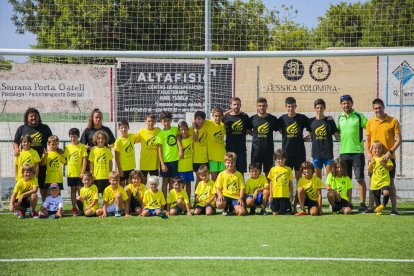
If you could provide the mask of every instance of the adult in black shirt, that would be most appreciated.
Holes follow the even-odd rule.
[[[52,135],[52,132],[48,125],[42,123],[39,111],[35,108],[30,107],[26,111],[24,115],[24,125],[21,125],[16,131],[13,143],[14,155],[18,157],[20,149],[20,139],[22,135],[30,135],[32,139],[31,147],[38,152],[40,158],[42,158],[44,151],[47,147],[47,143],[48,137]],[[43,202],[46,197],[47,193],[47,189],[45,186],[46,166],[39,166],[38,178],[38,182]]]
[[[108,135],[109,138],[107,146],[115,143],[115,138],[111,130],[107,127],[102,124],[103,115],[101,111],[97,108],[93,109],[89,117],[88,121],[88,125],[87,127],[83,132],[80,139],[80,142],[85,145],[86,149],[88,150],[88,154],[94,145],[93,142],[93,137],[94,133],[100,130],[101,130],[105,131]]]
[[[310,135],[303,138],[303,131],[305,128],[310,132],[310,122],[308,117],[302,114],[296,113],[296,100],[292,97],[288,97],[285,101],[285,106],[288,113],[281,116],[279,119],[282,135],[282,149],[287,152],[288,158],[285,164],[295,170],[295,177],[298,182],[301,176],[301,165],[306,159],[306,152],[304,142],[309,141]]]
[[[223,122],[226,127],[226,152],[235,152],[237,156],[236,163],[236,167],[237,171],[243,173],[247,172],[246,139],[247,130],[249,129],[249,116],[241,111],[241,100],[237,97],[233,97],[230,101],[230,110],[226,112],[223,118]]]
[[[339,132],[337,128],[336,124],[332,117],[327,117],[323,114],[326,107],[325,101],[322,99],[317,99],[314,103],[315,112],[317,116],[310,119],[310,123],[312,143],[312,152],[313,164],[315,168],[315,175],[322,179],[322,169],[324,165],[326,169],[326,175],[329,175],[331,168],[331,164],[334,158],[333,151],[333,141],[332,136],[334,135],[337,140],[339,140]]]
[[[252,142],[251,163],[255,162],[259,163],[262,168],[263,165],[263,171],[265,174],[267,176],[273,164],[274,151],[273,132],[279,130],[280,126],[277,117],[271,114],[267,113],[267,106],[268,108],[267,99],[260,97],[257,100],[256,108],[257,106],[257,114],[250,117],[250,121],[249,125],[252,129],[252,135],[253,137]]]

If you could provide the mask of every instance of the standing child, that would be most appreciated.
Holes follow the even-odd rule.
[[[193,129],[194,134],[193,141],[194,139],[193,148],[193,170],[196,174],[196,188],[201,179],[198,173],[200,166],[204,165],[208,166],[207,136],[206,129],[204,126],[206,115],[204,111],[195,111],[193,125],[189,130]]]
[[[66,145],[65,150],[63,155],[67,162],[67,183],[71,190],[72,215],[75,216],[77,215],[78,211],[76,207],[76,193],[79,193],[79,191],[83,185],[81,179],[86,170],[87,158],[87,152],[85,146],[79,142],[80,133],[79,129],[75,128],[71,128],[69,131],[70,144]]]
[[[38,173],[39,169],[40,157],[36,150],[35,150],[31,148],[32,140],[31,136],[27,134],[25,134],[20,138],[20,142],[21,150],[17,156],[15,158],[15,177],[16,183],[18,180],[23,178],[22,168],[24,164],[29,164],[32,166],[33,170],[33,177],[37,178]]]
[[[178,125],[179,130],[181,135],[178,136],[178,140],[179,154],[180,159],[178,161],[178,175],[182,178],[182,182],[183,182],[188,196],[191,197],[191,182],[194,181],[193,166],[193,135],[189,131],[188,125],[185,121],[181,121]]]
[[[89,172],[85,172],[82,177],[82,181],[84,186],[80,189],[80,194],[77,203],[80,212],[83,212],[84,216],[91,217],[95,215],[97,210],[99,207],[99,201],[98,203],[99,197],[98,189],[94,183],[93,182],[92,174]]]
[[[172,178],[178,176],[178,169],[179,151],[177,141],[178,128],[174,126],[175,127],[171,127],[172,115],[169,111],[162,111],[160,114],[160,119],[162,124],[164,128],[159,133],[157,137],[158,149],[158,156],[160,161],[161,167],[160,174],[163,179],[162,182],[162,191],[165,198],[167,195],[167,190],[169,191],[172,187]]]
[[[43,202],[39,216],[41,218],[46,218],[55,219],[62,218],[64,213],[63,210],[63,200],[60,194],[59,187],[60,186],[56,183],[51,183],[49,186],[49,191],[50,195],[45,198],[47,199]]]
[[[115,215],[115,217],[121,217],[123,210],[129,208],[128,196],[123,188],[120,184],[120,178],[119,173],[115,171],[111,171],[109,174],[109,181],[110,185],[105,188],[102,199],[103,199],[103,207],[98,209],[96,212],[97,215],[101,217],[106,217],[111,215]]]
[[[266,211],[266,207],[268,202],[269,194],[269,184],[265,176],[261,172],[261,165],[258,163],[250,163],[249,168],[250,177],[246,183],[246,207],[250,207],[250,214],[252,215],[256,214],[256,207],[261,206],[260,215],[267,215]]]
[[[346,215],[350,214],[352,210],[352,182],[347,173],[346,163],[338,157],[332,163],[331,171],[327,177],[326,182],[327,197],[329,202],[332,207],[332,212],[340,212]]]
[[[274,153],[274,158],[276,162],[276,166],[272,167],[267,177],[270,181],[270,186],[271,196],[270,194],[271,207],[273,215],[286,214],[290,215],[292,213],[291,204],[293,200],[293,182],[292,184],[293,176],[292,169],[284,164],[288,157],[286,151],[279,149]]]
[[[129,206],[130,208],[126,210],[126,213],[129,214],[132,212],[133,214],[140,215],[142,212],[142,207],[143,203],[142,202],[143,196],[146,190],[146,185],[142,183],[143,178],[143,174],[139,171],[137,170],[133,170],[130,174],[129,179],[129,183],[126,188],[126,192],[129,198]]]
[[[164,195],[161,191],[158,190],[159,180],[157,176],[150,176],[148,179],[148,184],[150,185],[150,189],[147,190],[144,194],[143,202],[144,208],[144,209],[141,215],[145,217],[154,216],[158,216],[162,218],[168,218],[163,212],[166,203]]]
[[[173,189],[169,192],[167,200],[167,211],[170,216],[172,215],[176,215],[180,214],[185,210],[188,216],[192,216],[191,215],[189,200],[188,196],[185,190],[182,189],[183,181],[181,177],[174,177],[173,180]]]
[[[142,183],[147,183],[147,176],[152,175],[159,176],[159,168],[160,164],[158,156],[156,138],[161,128],[155,127],[156,119],[154,114],[150,113],[146,115],[145,123],[147,128],[142,128],[137,134],[136,143],[141,143],[140,162],[140,170],[143,175]]]
[[[381,142],[376,139],[372,144],[371,148],[372,156],[372,160],[369,161],[368,167],[368,171],[371,175],[370,182],[370,189],[375,201],[376,207],[374,211],[379,215],[381,215],[383,211],[389,200],[390,194],[390,172],[393,168],[393,164],[390,158],[386,162],[383,157],[385,153],[384,150],[385,148]],[[383,195],[383,200],[381,204],[381,194]]]
[[[37,202],[38,196],[37,198],[38,184],[37,179],[34,174],[34,169],[32,165],[28,163],[24,163],[21,168],[23,177],[18,180],[14,188],[13,193],[10,200],[10,204],[9,211],[14,212],[17,208],[18,212],[18,219],[24,219],[26,210],[29,208],[29,215],[31,218],[39,216],[35,210]]]
[[[95,133],[93,137],[93,141],[95,145],[90,152],[89,156],[90,166],[90,170],[92,174],[99,192],[102,194],[105,189],[109,184],[108,177],[109,173],[112,169],[112,162],[113,156],[111,151],[106,145],[108,142],[108,134],[104,131],[100,130]]]
[[[314,175],[314,168],[312,162],[306,161],[301,164],[301,171],[303,172],[303,176],[299,180],[296,187],[297,191],[296,197],[299,202],[302,210],[294,215],[298,216],[302,216],[307,214],[305,210],[305,206],[307,206],[310,215],[314,216],[318,215],[322,215],[322,196],[321,191],[323,184],[320,178]],[[296,207],[296,201],[295,204],[295,209]]]
[[[136,166],[135,153],[135,149],[134,144],[136,141],[136,135],[134,134],[128,133],[129,129],[129,124],[127,120],[121,119],[118,123],[118,128],[121,134],[116,140],[114,148],[115,154],[115,159],[121,182],[120,183],[124,188],[132,170],[134,170]]]
[[[217,208],[223,209],[223,215],[227,215],[226,207],[230,208],[228,209],[234,208],[236,215],[242,216],[246,213],[244,201],[243,202],[244,196],[245,183],[242,174],[235,169],[236,165],[236,159],[237,157],[235,153],[229,152],[224,157],[226,169],[219,174],[215,183],[216,184],[217,200]]]
[[[53,136],[48,137],[48,145],[49,149],[44,151],[41,162],[41,166],[46,166],[46,172],[45,185],[48,189],[51,183],[57,183],[59,186],[59,194],[61,189],[63,191],[63,171],[62,164],[66,164],[66,160],[62,153],[58,153],[59,142],[59,138],[55,135],[51,135]],[[42,193],[42,199],[44,202],[44,196]]]
[[[207,165],[201,165],[198,170],[198,174],[201,180],[198,184],[195,193],[195,202],[194,215],[206,214],[207,215],[214,215],[216,210],[215,211],[215,206],[216,190],[214,181],[209,178],[209,173]]]

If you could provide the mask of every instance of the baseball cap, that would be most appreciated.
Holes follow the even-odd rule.
[[[50,183],[49,190],[54,189],[59,189],[59,185],[55,183],[52,183],[51,185]]]
[[[353,100],[351,96],[346,94],[347,95],[342,95],[340,98],[340,102],[342,103],[344,101],[349,101],[353,102]]]

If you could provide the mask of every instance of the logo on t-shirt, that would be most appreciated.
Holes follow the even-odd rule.
[[[172,135],[169,135],[167,138],[167,144],[171,147],[175,146],[177,143],[176,136]]]
[[[149,206],[158,206],[160,204],[158,200],[156,199],[152,201],[149,203]]]
[[[378,166],[374,169],[373,174],[380,176],[384,176],[385,174],[385,169],[384,167],[380,165],[381,166]]]
[[[192,149],[191,145],[186,145],[188,146],[184,147],[183,152],[184,150],[184,158],[187,159],[191,158],[192,156]]]
[[[129,140],[127,147],[125,149],[126,154],[127,153],[131,153],[133,151],[134,147],[130,141]]]
[[[238,189],[237,180],[238,179],[232,179],[228,184],[227,186],[227,190],[232,193],[236,193]]]
[[[265,122],[265,123],[261,125],[257,128],[258,136],[261,137],[266,137],[268,135],[269,131],[269,126],[268,122]]]
[[[67,163],[72,163],[73,165],[73,163],[77,164],[78,160],[78,151],[76,151],[74,152],[69,155],[69,160],[68,160],[69,162]]]
[[[201,146],[205,146],[207,143],[207,134],[204,132],[199,138],[198,136],[198,141]]]
[[[105,153],[104,152],[102,153],[98,156],[96,160],[97,160],[97,164],[106,164],[107,162],[107,158]]]
[[[287,136],[287,137],[294,138],[292,137],[297,137],[297,136],[299,132],[299,130],[297,122],[294,122],[288,126],[286,130]]]
[[[56,157],[50,160],[49,163],[49,167],[51,168],[58,169],[59,167],[59,158],[57,155]]]
[[[315,133],[316,139],[321,140],[325,140],[327,135],[327,130],[326,125],[322,124],[324,125],[322,125],[315,129]]]
[[[276,176],[276,181],[274,182],[279,183],[282,185],[287,185],[288,181],[289,180],[285,177],[283,176],[285,176],[287,172],[282,172],[284,173],[278,173]]]
[[[34,147],[37,147],[42,146],[42,136],[40,132],[38,131],[34,133],[31,136],[32,140],[32,144],[30,144]]]
[[[214,135],[214,142],[216,143],[223,144],[224,142],[224,134],[221,130],[219,131],[215,133],[214,133],[213,137]]]
[[[21,165],[29,163],[30,164],[32,164],[32,161],[31,156],[26,156],[25,158],[21,160]]]
[[[152,148],[156,148],[157,147],[156,136],[152,136],[154,137],[149,138],[146,143],[148,147]]]
[[[233,135],[234,134],[241,134],[243,130],[243,123],[241,119],[238,120],[231,125]]]

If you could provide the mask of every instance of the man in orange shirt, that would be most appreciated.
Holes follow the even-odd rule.
[[[396,165],[395,161],[396,157],[395,152],[400,145],[402,140],[401,136],[400,127],[398,120],[386,114],[384,103],[381,99],[378,98],[372,101],[372,105],[376,116],[368,120],[366,127],[366,138],[365,147],[369,160],[374,161],[370,150],[372,141],[378,140],[385,146],[387,153],[383,156],[384,161],[391,159],[394,169],[390,173],[391,180],[390,187],[392,208],[391,215],[398,215],[396,204],[396,190],[394,178],[395,178],[395,171]],[[369,204],[369,210],[373,210],[373,201],[370,197]]]

